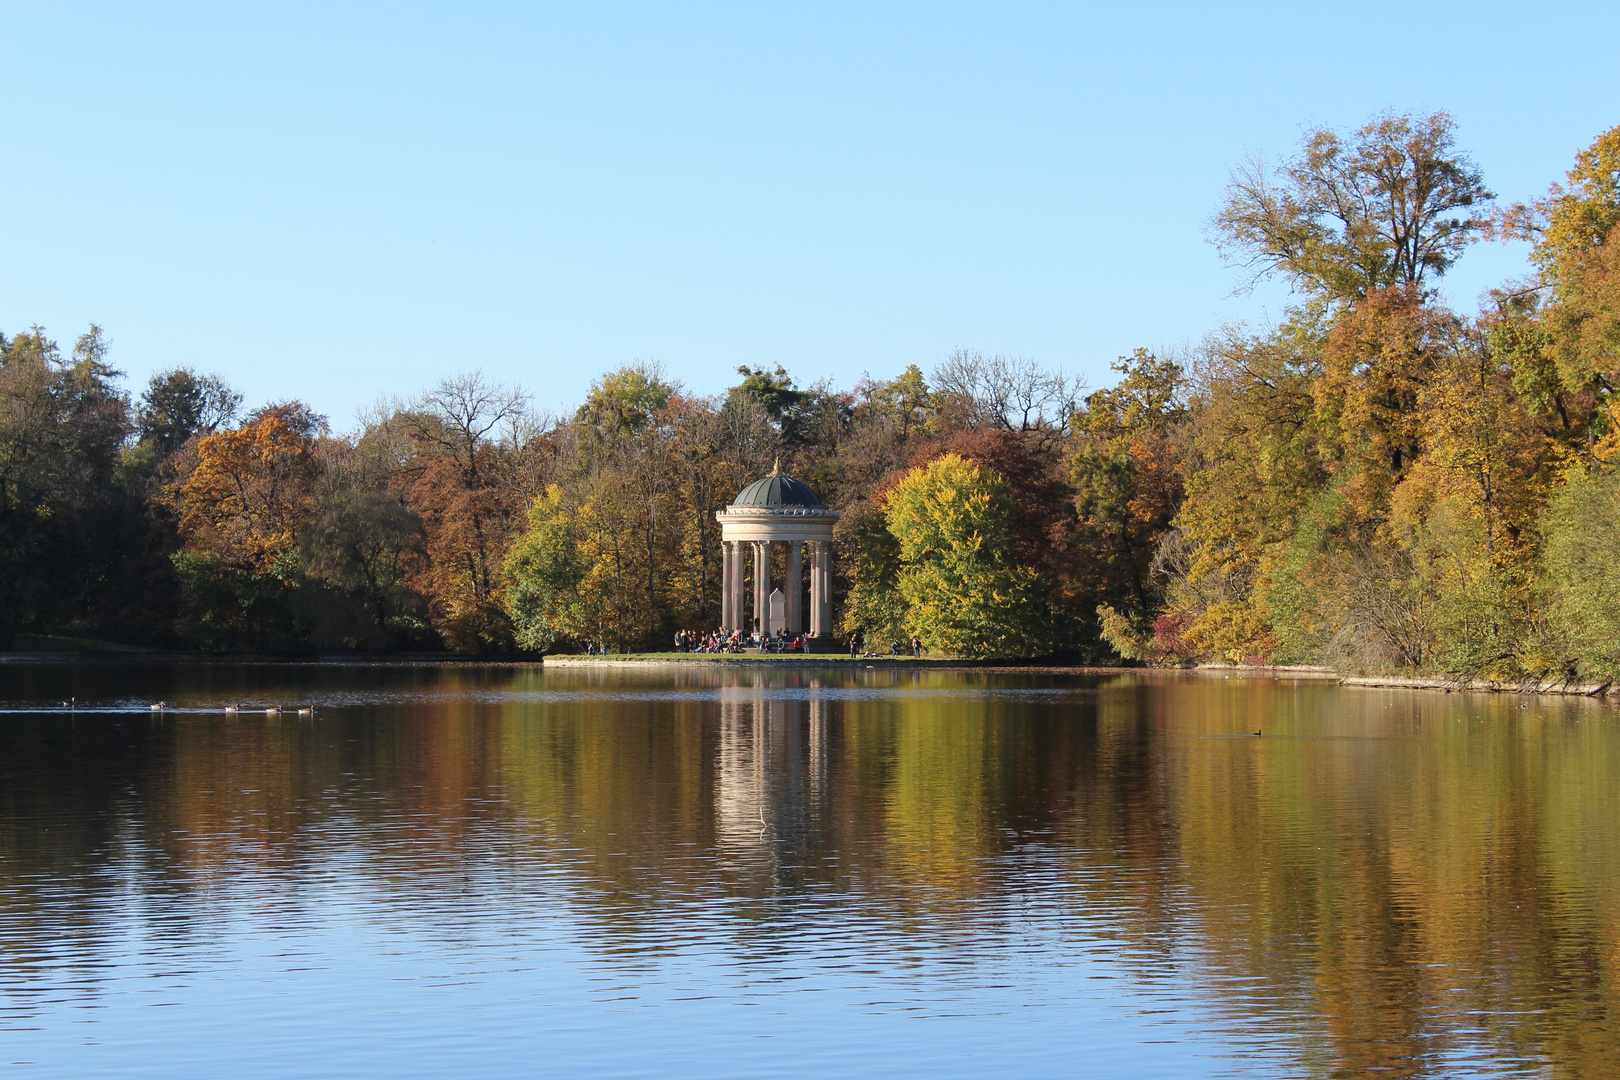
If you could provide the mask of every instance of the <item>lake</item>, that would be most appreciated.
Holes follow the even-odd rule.
[[[1322,681],[1195,674],[1082,674],[870,668],[90,664],[0,665],[0,1063],[19,1076],[767,1076],[1620,1076],[1620,712],[1596,700],[1342,688]]]

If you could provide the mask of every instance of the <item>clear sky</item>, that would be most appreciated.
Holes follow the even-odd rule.
[[[525,386],[553,411],[578,403],[596,374],[631,361],[655,361],[695,392],[723,390],[739,364],[785,366],[804,384],[930,367],[957,346],[1027,356],[1106,384],[1108,361],[1136,346],[1176,347],[1227,321],[1262,322],[1286,300],[1275,288],[1242,297],[1205,235],[1230,167],[1249,151],[1285,156],[1308,125],[1356,126],[1381,109],[1450,111],[1489,184],[1508,200],[1538,196],[1599,132],[1620,122],[1620,4],[796,4],[792,5],[266,4],[76,4],[0,4],[6,165],[0,171],[0,328],[42,324],[65,346],[92,320],[104,325],[134,389],[153,371],[183,363],[224,374],[254,402],[301,396],[346,428],[360,405],[472,368]],[[1447,280],[1452,301],[1471,311],[1484,288],[1525,271],[1522,248],[1475,248]]]

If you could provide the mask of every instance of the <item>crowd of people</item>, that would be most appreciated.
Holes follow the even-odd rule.
[[[729,630],[723,627],[712,631],[677,630],[674,636],[674,647],[677,652],[710,654],[754,652],[786,653],[811,651],[803,634],[790,635],[784,630],[762,636],[756,631]],[[881,651],[881,645],[868,651],[864,634],[858,631],[848,639],[850,658],[900,658],[908,648],[913,658],[921,658],[923,648],[919,638],[913,636],[908,643],[897,640],[889,641],[887,654]],[[603,644],[586,643],[586,655],[605,655],[608,650]]]
[[[675,652],[691,653],[793,652],[809,652],[805,635],[790,635],[784,630],[762,636],[756,631],[728,630],[723,627],[711,632],[679,630],[674,635]],[[849,655],[853,658],[882,658],[881,646],[867,651],[864,633],[857,631],[848,639]],[[913,658],[920,658],[923,650],[920,639],[914,636],[908,643],[896,639],[888,643],[888,658],[899,658],[908,650]]]
[[[804,636],[790,635],[783,629],[771,634],[762,635],[755,631],[728,630],[723,627],[711,632],[678,630],[673,638],[676,652],[701,653],[739,653],[748,651],[769,652],[806,652]]]

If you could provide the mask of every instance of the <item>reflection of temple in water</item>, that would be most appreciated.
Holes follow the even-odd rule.
[[[767,854],[774,857],[792,851],[802,851],[822,837],[828,818],[828,704],[816,679],[803,688],[773,688],[757,680],[753,686],[739,685],[722,690],[715,784],[717,842],[722,850],[742,854]]]

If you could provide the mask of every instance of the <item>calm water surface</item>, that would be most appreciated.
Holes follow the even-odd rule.
[[[0,666],[0,1070],[23,1076],[730,1076],[827,1074],[989,1076],[1620,1076],[1620,715],[1593,701],[1348,689],[1292,680],[787,669],[545,670],[501,667],[97,666]],[[263,713],[270,704],[315,706],[314,718]]]

